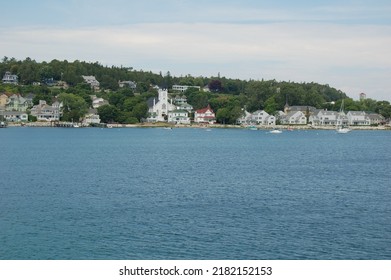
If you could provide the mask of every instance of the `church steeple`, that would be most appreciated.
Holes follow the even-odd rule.
[[[286,115],[288,113],[290,108],[288,102],[288,98],[286,94],[286,103],[284,107],[284,111]]]

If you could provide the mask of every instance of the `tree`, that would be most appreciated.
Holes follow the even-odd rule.
[[[211,80],[208,85],[210,91],[213,92],[222,92],[223,90],[222,84],[220,80]]]
[[[84,99],[81,97],[74,94],[62,93],[58,96],[58,97],[60,101],[63,105],[63,111],[62,120],[65,121],[80,121],[81,118],[84,117],[88,110],[88,106]]]
[[[117,122],[118,118],[120,114],[119,110],[113,105],[103,105],[98,108],[98,113],[102,122],[105,123],[110,123]]]
[[[140,119],[146,118],[148,113],[148,106],[146,102],[141,102],[134,106],[133,110],[132,111],[132,115],[140,121],[142,120]]]

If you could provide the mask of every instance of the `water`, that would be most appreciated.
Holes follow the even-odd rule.
[[[50,128],[9,128],[0,130],[1,155],[0,162],[0,259],[391,259],[391,131],[355,131],[341,136],[333,131],[293,131],[275,135],[260,131],[229,129],[173,129],[72,129]]]

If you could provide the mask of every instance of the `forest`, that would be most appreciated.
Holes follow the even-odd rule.
[[[18,93],[24,96],[34,94],[34,104],[38,104],[39,100],[46,100],[49,105],[55,97],[68,104],[68,111],[64,112],[63,119],[76,118],[82,116],[91,105],[90,94],[108,100],[110,105],[105,105],[97,109],[102,122],[133,123],[141,122],[147,117],[148,111],[147,100],[152,97],[157,97],[157,91],[154,85],[171,90],[173,84],[181,85],[198,86],[202,89],[189,88],[185,93],[188,102],[196,109],[205,107],[209,104],[216,113],[217,121],[223,123],[234,123],[241,114],[243,108],[250,112],[262,109],[271,114],[283,109],[287,101],[289,105],[302,105],[338,111],[343,99],[345,111],[368,111],[382,114],[386,119],[391,117],[391,104],[387,101],[378,101],[371,99],[356,101],[347,97],[345,93],[327,84],[323,85],[315,82],[307,83],[300,83],[288,81],[264,80],[242,80],[217,76],[209,77],[187,75],[178,77],[172,76],[169,71],[165,73],[155,73],[122,66],[105,66],[97,62],[88,62],[76,60],[72,62],[54,59],[49,62],[38,62],[30,58],[19,60],[12,58],[4,57],[0,63],[0,73],[1,77],[8,71],[18,76],[19,85],[0,84],[0,93]],[[98,92],[92,90],[89,85],[85,84],[82,75],[95,76],[100,83],[100,88]],[[135,89],[119,87],[118,81],[133,81],[138,85]],[[53,81],[65,81],[69,87],[67,89],[53,86]],[[207,86],[209,91],[203,90]]]

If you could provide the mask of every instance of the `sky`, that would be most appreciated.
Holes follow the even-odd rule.
[[[365,92],[368,98],[391,101],[391,90],[388,82],[391,77],[391,0],[343,0],[313,1],[215,0],[139,0],[28,0],[8,1],[0,0],[1,13],[0,20],[0,59],[5,56],[23,60],[28,57],[39,62],[55,59],[72,61],[76,60],[101,63],[102,65],[132,67],[138,70],[167,73],[176,76],[187,75],[208,77],[220,75],[228,78],[306,82],[316,82],[340,89],[350,97],[357,100],[361,92]]]

